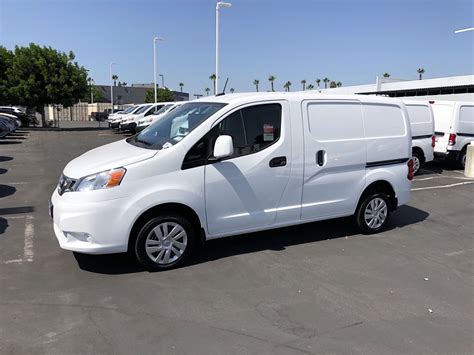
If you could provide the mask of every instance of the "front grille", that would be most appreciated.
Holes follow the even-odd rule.
[[[70,178],[62,174],[59,181],[58,188],[58,194],[61,195],[65,192],[67,192],[74,191],[72,190],[77,180]]]

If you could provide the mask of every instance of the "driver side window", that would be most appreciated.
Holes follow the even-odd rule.
[[[281,126],[281,116],[282,108],[280,104],[262,104],[244,108],[231,114],[219,123],[190,149],[185,157],[182,165],[182,169],[187,169],[207,164],[209,159],[212,155],[214,144],[218,136],[223,135],[229,135],[233,138],[234,151],[233,155],[225,160],[255,153],[266,148],[278,140],[280,136]]]

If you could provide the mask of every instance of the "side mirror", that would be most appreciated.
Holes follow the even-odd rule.
[[[232,155],[233,153],[233,141],[231,136],[226,135],[222,135],[217,138],[215,143],[214,148],[213,154],[216,159],[220,159],[228,157]]]

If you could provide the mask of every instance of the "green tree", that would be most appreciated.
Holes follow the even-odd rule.
[[[336,88],[337,86],[337,85],[335,81],[331,81],[329,87],[332,88]]]
[[[316,79],[316,81],[318,89],[320,88],[321,79],[317,78],[319,79]]]
[[[9,81],[7,75],[7,70],[12,67],[13,57],[13,53],[2,46],[0,46],[0,105],[6,105],[10,104],[10,98],[9,94],[10,86]]]
[[[183,89],[184,83],[180,82],[179,84],[180,88],[180,92],[183,92]]]
[[[314,89],[314,85],[312,84],[310,84],[307,86],[307,90],[313,90]]]
[[[215,74],[213,74],[208,78],[213,81],[214,96],[215,94],[216,96],[216,80],[217,78]]]
[[[230,94],[231,92],[233,94],[235,91],[234,87],[233,89],[232,87],[230,90]]]
[[[44,105],[59,104],[65,107],[71,106],[88,93],[87,70],[74,61],[75,57],[73,52],[66,53],[58,51],[50,47],[42,47],[32,43],[27,47],[15,47],[11,64],[6,71],[6,75],[9,88],[8,92],[10,104],[24,106],[35,109],[42,114],[43,125],[46,125],[44,110]]]
[[[95,103],[99,102],[103,102],[103,98],[102,91],[97,87],[93,85],[92,84],[89,88],[88,93],[87,91],[86,95],[80,100],[86,102],[91,103],[91,99],[93,98],[93,102]]]
[[[210,90],[210,88],[206,88],[205,90],[208,97]]]
[[[387,72],[386,71],[383,75],[384,78],[389,78],[390,76],[391,75]]]
[[[328,86],[329,81],[330,83],[330,79],[326,77],[323,79],[323,81],[326,89]]]
[[[422,80],[422,77],[425,72],[424,68],[421,67],[417,69],[417,73],[419,74],[419,80]]]
[[[336,84],[337,87],[341,87],[342,86],[342,82],[338,81]]]
[[[274,82],[276,79],[276,77],[272,75],[271,74],[268,78],[269,83],[270,81],[271,87],[271,91],[274,92]]]
[[[259,81],[260,80],[256,79],[253,81],[253,85],[255,85],[257,93],[258,91],[259,93]]]
[[[283,86],[288,93],[290,90],[291,85],[292,85],[290,81],[287,81]]]
[[[304,78],[300,83],[302,84],[303,90],[304,92],[306,89],[306,81]]]
[[[167,88],[158,88],[157,91],[157,102],[165,102],[174,101],[174,96],[172,92]],[[152,87],[151,89],[147,90],[145,97],[145,103],[154,103],[154,90]]]

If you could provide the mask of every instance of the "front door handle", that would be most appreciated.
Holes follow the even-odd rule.
[[[276,167],[281,167],[286,166],[287,162],[287,160],[286,156],[282,156],[280,157],[276,157],[270,160],[269,165],[271,168]]]
[[[326,151],[324,150],[319,150],[316,154],[316,162],[318,166],[324,166],[326,162]]]

